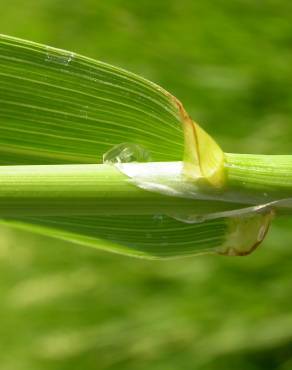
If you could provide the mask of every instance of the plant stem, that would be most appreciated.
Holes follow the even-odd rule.
[[[202,214],[238,209],[253,204],[261,204],[265,202],[292,197],[292,156],[270,156],[231,154],[226,154],[226,167],[227,182],[221,200],[199,199],[188,199],[181,197],[166,195],[144,190],[133,184],[129,178],[118,170],[115,166],[103,164],[95,165],[53,165],[31,166],[2,166],[0,173],[0,217],[59,215],[81,215],[148,214],[181,214],[185,213]],[[163,181],[167,180],[175,187],[181,187],[182,177],[174,175],[174,171],[179,171],[178,162],[167,162],[163,164],[165,171],[160,175]],[[151,163],[141,163],[135,165],[140,167],[141,172],[151,169]]]
[[[225,154],[228,188],[244,193],[248,193],[256,195],[265,199],[267,198],[271,200],[288,198],[292,197],[292,155],[264,155],[242,154]]]
[[[156,214],[176,212],[190,212],[195,210],[200,213],[209,213],[218,210],[226,210],[233,209],[239,206],[218,201],[207,202],[203,200],[193,200],[174,197],[143,190],[132,183],[128,177],[120,172],[114,165],[94,165],[52,165],[30,166],[2,166],[0,173],[0,216],[29,216],[36,215],[40,216],[49,215],[80,215],[149,214]],[[144,163],[139,165],[143,167]]]

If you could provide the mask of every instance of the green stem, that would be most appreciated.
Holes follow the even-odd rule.
[[[169,196],[143,190],[133,184],[129,178],[121,173],[115,166],[109,165],[45,165],[41,166],[2,166],[0,173],[0,216],[26,216],[37,215],[41,216],[48,215],[83,215],[146,214],[164,214],[177,212],[182,213],[189,212],[208,213],[220,210],[221,211],[237,208],[241,205],[216,201],[193,200]]]
[[[221,200],[188,199],[181,197],[165,195],[141,189],[115,167],[111,165],[59,165],[37,166],[2,166],[0,173],[0,217],[59,215],[87,215],[140,214],[204,214],[232,210],[255,204],[255,205],[284,198],[292,198],[292,156],[266,156],[256,155],[226,154],[226,165],[227,183]],[[163,179],[168,179],[175,188],[181,188],[185,180],[181,176],[176,177],[166,169]],[[140,163],[141,171],[151,168],[151,164]],[[169,163],[165,163],[166,168]]]
[[[228,189],[234,189],[239,192],[253,194],[262,198],[263,200],[267,198],[271,200],[288,198],[292,197],[292,155],[264,155],[242,154],[225,154],[226,163],[227,179]]]

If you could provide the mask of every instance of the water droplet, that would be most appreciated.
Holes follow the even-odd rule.
[[[66,66],[71,62],[75,55],[73,52],[70,52],[62,50],[58,50],[53,48],[47,47],[46,51],[46,56],[45,61],[47,62]]]
[[[84,106],[82,110],[80,110],[80,114],[81,114],[83,118],[88,119],[88,106]]]
[[[158,224],[162,224],[164,220],[165,216],[160,214],[156,214],[158,215],[154,215],[153,218],[154,222],[156,222]]]
[[[149,162],[151,159],[150,153],[143,147],[137,144],[131,143],[123,143],[115,146],[108,151],[103,155],[103,164],[117,164],[121,163],[142,162]]]

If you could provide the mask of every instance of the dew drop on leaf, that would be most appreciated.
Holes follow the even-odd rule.
[[[151,161],[151,157],[149,151],[143,147],[137,144],[131,143],[122,143],[113,147],[103,155],[103,164],[117,164],[121,163],[142,162],[147,162]]]
[[[51,63],[67,66],[73,59],[75,55],[73,52],[69,52],[61,50],[56,50],[53,48],[47,47],[46,50],[46,56],[45,61]]]

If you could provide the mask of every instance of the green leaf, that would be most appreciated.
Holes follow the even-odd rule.
[[[21,164],[94,163],[101,162],[103,154],[115,145],[125,142],[131,142],[148,148],[154,161],[176,160],[182,158],[183,148],[182,130],[178,111],[165,91],[144,79],[122,70],[72,53],[3,36],[0,40],[0,65],[1,87],[0,93],[1,111],[1,133],[0,138],[1,164]]]
[[[153,161],[180,161],[184,153],[194,167],[201,153],[206,159],[206,166],[199,163],[201,174],[213,184],[221,184],[223,167],[222,151],[205,132],[193,123],[203,138],[204,147],[191,148],[185,150],[184,139],[185,122],[180,103],[162,88],[138,76],[115,67],[69,52],[1,35],[0,40],[0,165],[64,164],[101,163],[104,154],[116,145],[127,142],[147,148]],[[11,226],[23,228],[75,242],[125,254],[152,258],[190,255],[205,252],[214,252],[232,254],[246,254],[263,238],[270,220],[270,214],[255,214],[240,218],[224,218],[192,224],[187,224],[164,215],[151,215],[111,216],[73,216],[4,218],[1,222]],[[243,238],[248,224],[251,235],[247,240]],[[214,147],[219,157],[208,152],[209,145]],[[217,170],[212,173],[213,162]]]

